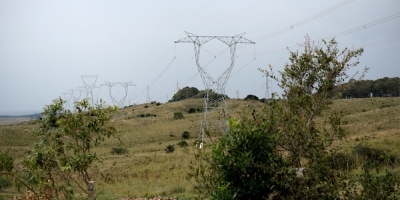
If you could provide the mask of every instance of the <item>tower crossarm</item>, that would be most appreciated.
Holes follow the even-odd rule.
[[[124,103],[128,93],[128,87],[131,86],[137,86],[131,82],[133,81],[125,82],[110,82],[106,81],[100,86],[107,86],[109,90],[109,93],[110,97],[114,104],[120,106],[118,107],[122,107]],[[116,85],[122,85],[120,86],[124,87],[125,92],[119,100],[116,99],[115,95],[112,94],[112,88]]]
[[[175,41],[175,43],[193,43],[199,46],[200,46],[208,42],[213,39],[217,39],[229,46],[236,45],[234,44],[240,43],[255,44],[255,42],[243,37],[243,36],[245,33],[238,34],[234,36],[198,36],[188,32],[185,32],[188,36],[179,40]]]

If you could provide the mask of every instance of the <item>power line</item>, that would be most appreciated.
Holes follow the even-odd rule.
[[[363,25],[352,28],[342,32],[337,33],[332,35],[326,36],[320,39],[317,40],[320,40],[330,38],[335,38],[340,37],[359,31],[367,29],[372,27],[395,19],[400,17],[400,13],[396,13],[380,19],[379,19]],[[278,53],[287,50],[287,49],[292,47],[296,47],[301,46],[298,44],[296,45],[292,45],[288,47],[284,48],[280,48],[278,49],[261,52],[256,54],[257,55],[268,55]]]
[[[308,23],[316,20],[332,13],[343,8],[348,5],[358,0],[345,0],[341,2],[339,2],[339,3],[327,8],[327,9],[321,11],[306,18],[281,29],[280,29],[277,31],[265,36],[259,39],[257,39],[258,42],[266,40],[284,33],[289,31],[293,29]]]

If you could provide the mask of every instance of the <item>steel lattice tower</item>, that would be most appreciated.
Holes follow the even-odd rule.
[[[112,100],[114,105],[116,105],[120,108],[122,108],[126,99],[128,92],[128,87],[131,86],[137,86],[131,82],[110,82],[104,81],[106,82],[100,85],[103,86],[108,86],[109,90],[109,94],[111,99]],[[122,85],[120,86],[124,87],[125,93],[121,99],[119,100],[115,99],[117,98],[112,95],[112,88],[116,85]]]
[[[252,44],[256,43],[252,41],[243,37],[244,33],[239,34],[234,36],[198,36],[188,32],[184,32],[188,35],[185,38],[175,41],[175,43],[193,43],[197,68],[200,74],[205,87],[205,92],[203,114],[201,125],[200,140],[201,140],[200,147],[203,145],[204,140],[204,136],[206,133],[206,131],[211,131],[218,130],[225,134],[228,130],[227,129],[226,122],[228,114],[226,101],[225,88],[235,62],[236,45],[239,43]],[[202,67],[199,61],[201,49],[201,46],[214,39],[217,39],[230,48],[230,57],[231,61],[230,64],[224,72],[216,79],[215,79],[206,72],[204,67]],[[207,119],[211,111],[218,111],[223,116],[221,120],[212,121]],[[215,97],[211,95],[214,92],[220,94]]]
[[[70,91],[74,101],[74,103],[80,101],[82,94],[84,91],[85,90],[81,88],[79,89],[72,89],[68,91]]]
[[[97,82],[98,75],[81,75],[82,80],[84,84],[84,88],[86,89],[86,98],[88,98],[89,97],[92,104],[93,105],[94,105],[93,92],[94,87],[95,89],[96,80]],[[89,96],[90,94],[90,98]]]

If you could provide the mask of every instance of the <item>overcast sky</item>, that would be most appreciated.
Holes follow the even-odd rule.
[[[99,86],[106,82],[133,82],[136,86],[129,86],[125,105],[143,103],[147,100],[165,102],[173,97],[178,89],[186,86],[195,87],[202,90],[204,86],[195,62],[193,44],[173,42],[187,36],[185,31],[201,36],[231,36],[246,32],[244,37],[257,43],[255,44],[237,44],[234,66],[226,88],[227,95],[232,98],[243,98],[250,93],[261,98],[266,96],[266,78],[256,69],[266,68],[270,63],[276,71],[282,70],[284,65],[288,62],[288,48],[295,50],[297,44],[304,42],[304,37],[308,34],[313,40],[328,39],[335,37],[341,47],[364,48],[365,52],[360,60],[359,71],[365,66],[371,67],[365,79],[374,79],[400,76],[400,0],[392,0],[223,0],[149,0],[143,1],[127,0],[107,1],[95,0],[42,1],[0,0],[0,114],[10,114],[40,111],[54,99],[60,96],[69,99],[84,97],[87,93],[78,91],[84,84],[81,75],[97,75],[96,87],[93,92],[95,99],[103,98],[107,103],[112,104],[107,86]],[[214,39],[202,47],[200,55],[200,64],[215,78],[231,64],[228,46]],[[111,88],[112,96],[120,100],[125,94],[124,87],[118,85]],[[278,91],[274,83],[270,83],[270,92]],[[83,78],[88,82],[93,81],[88,78]]]

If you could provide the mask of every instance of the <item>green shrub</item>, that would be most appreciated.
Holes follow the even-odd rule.
[[[257,96],[250,94],[248,95],[243,99],[246,100],[254,100],[259,101],[259,98]]]
[[[353,168],[354,164],[354,157],[350,155],[342,153],[337,153],[327,157],[327,161],[328,161],[331,168],[337,170],[349,170]]]
[[[127,148],[123,147],[112,147],[111,152],[113,154],[121,155],[126,153],[128,152]]]
[[[189,139],[190,137],[190,132],[186,131],[185,130],[182,134],[182,139]]]
[[[353,148],[353,153],[358,156],[362,157],[364,159],[368,162],[372,162],[379,163],[383,164],[388,156],[387,155],[383,150],[369,147],[361,145],[358,145]]]
[[[181,146],[179,147],[184,148],[188,147],[188,143],[187,142],[183,140],[184,141],[180,141],[178,144],[178,146]]]
[[[10,179],[4,176],[1,176],[0,174],[0,191],[3,189],[7,188],[12,186],[12,183]]]
[[[156,114],[152,114],[148,113],[145,114],[141,113],[143,114],[138,114],[137,117],[142,117],[140,118],[149,117],[156,117],[157,115]]]
[[[174,115],[174,119],[183,119],[184,117],[182,113],[183,112],[175,112]]]
[[[221,136],[217,144],[212,146],[212,154],[204,157],[208,159],[209,166],[201,165],[193,175],[201,186],[196,189],[200,190],[206,190],[206,196],[211,196],[211,199],[267,199],[273,195],[278,199],[285,199],[289,192],[288,189],[290,181],[295,174],[288,169],[287,164],[276,150],[276,143],[274,137],[274,128],[272,124],[266,123],[264,127],[257,127],[256,125],[232,119],[229,121],[230,133]]]
[[[196,108],[189,108],[188,113],[195,113],[197,111]]]
[[[170,153],[174,152],[175,148],[174,150],[174,145],[168,145],[165,150],[167,152],[165,153]]]
[[[363,173],[358,176],[357,180],[362,186],[361,192],[356,192],[350,196],[354,199],[398,199],[400,195],[400,177],[394,174],[387,170],[382,174],[379,173],[379,171],[371,172],[375,166],[367,163],[363,167]],[[349,190],[345,192],[350,192]]]

